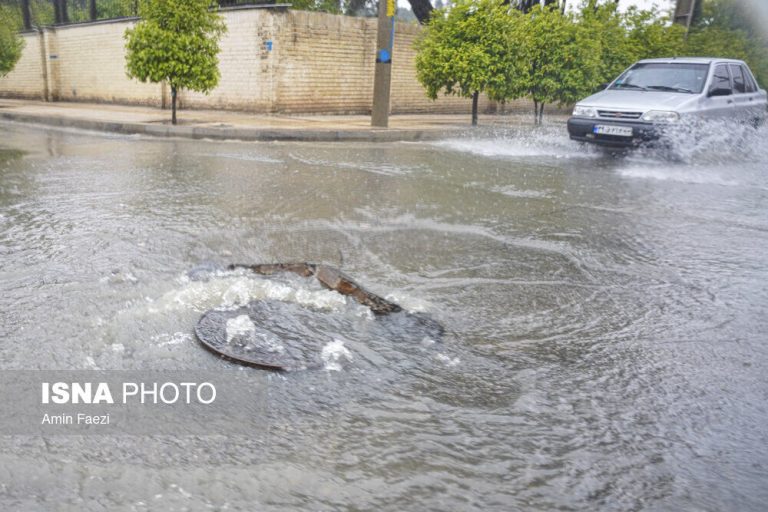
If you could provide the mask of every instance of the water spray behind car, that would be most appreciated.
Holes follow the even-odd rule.
[[[633,65],[612,82],[606,89],[577,103],[567,125],[570,139],[618,151],[641,147],[667,150],[686,145],[678,142],[687,140],[695,142],[710,132],[702,127],[722,124],[727,130],[728,123],[759,129],[765,122],[768,112],[768,92],[759,88],[752,72],[743,61],[717,58],[668,58],[643,60]]]

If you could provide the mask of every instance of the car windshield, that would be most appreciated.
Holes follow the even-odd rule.
[[[620,90],[634,90],[691,93],[700,93],[703,89],[709,66],[708,64],[677,63],[638,63],[621,75],[610,88]]]

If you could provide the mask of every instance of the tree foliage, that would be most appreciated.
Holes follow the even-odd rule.
[[[12,14],[6,11],[4,7],[0,5],[0,77],[4,76],[13,69],[21,56],[24,42],[18,34],[16,28],[16,24],[12,18]]]
[[[293,9],[324,12],[335,14],[341,14],[342,10],[340,4],[337,0],[295,0],[290,3]]]
[[[498,0],[465,0],[455,4],[449,11],[439,10],[431,19],[422,37],[417,43],[416,76],[425,88],[429,98],[436,99],[439,93],[471,97],[477,92],[485,92],[492,100],[507,100],[527,96],[535,101],[537,121],[541,118],[543,104],[574,101],[592,90],[600,74],[600,47],[584,25],[577,24],[571,15],[563,13],[557,5],[533,7],[526,13]]]
[[[633,7],[621,13],[615,0],[584,0],[574,13],[563,10],[563,2],[543,2],[523,0],[460,0],[449,9],[437,9],[417,44],[417,76],[430,98],[436,99],[439,93],[471,97],[478,91],[486,93],[493,100],[507,100],[525,97],[533,99],[537,122],[541,120],[544,104],[554,103],[563,104],[575,102],[597,89],[600,84],[610,82],[630,65],[640,59],[679,56],[710,56],[742,59],[748,62],[762,85],[768,84],[768,33],[754,23],[742,3],[735,0],[705,0],[700,16],[687,37],[684,28],[656,9],[643,10]]]
[[[760,22],[760,18],[754,15],[753,7],[749,3],[735,0],[705,0],[702,5],[701,14],[695,20],[686,43],[686,48],[689,54],[694,55],[731,57],[746,60],[762,87],[768,87],[768,32]]]
[[[424,85],[428,97],[436,99],[441,91],[448,95],[457,95],[463,97],[473,97],[473,121],[477,118],[476,105],[477,93],[484,92],[495,98],[503,99],[512,93],[517,73],[523,73],[524,61],[521,47],[515,44],[512,35],[520,33],[521,15],[517,15],[499,0],[479,0],[456,3],[450,10],[437,10],[417,43],[416,67],[418,80]]]
[[[430,98],[436,99],[440,91],[469,98],[475,91],[485,92],[489,88],[504,90],[507,71],[518,61],[514,58],[519,49],[511,45],[510,31],[517,31],[515,27],[518,18],[509,14],[506,6],[495,0],[481,0],[477,2],[465,2],[457,5],[449,11],[441,11],[439,16],[433,17],[422,38],[417,42],[418,53],[416,59],[417,77],[424,85]]]
[[[216,10],[216,2],[211,0],[143,0],[138,11],[142,19],[136,26],[125,31],[127,71],[129,77],[152,83],[167,82],[171,88],[174,125],[176,121],[176,98],[178,89],[186,89],[206,93],[210,92],[218,83],[220,76],[218,65],[219,41],[226,29],[223,20]]]
[[[635,7],[628,9],[624,16],[632,53],[632,61],[641,59],[680,56],[685,53],[684,44],[685,30],[680,24],[673,24],[669,17],[663,15],[654,8],[649,10],[640,10]],[[627,65],[633,63],[628,61]]]
[[[577,23],[572,16],[565,14],[556,6],[549,7],[535,6],[524,18],[526,22],[517,38],[518,43],[525,48],[529,65],[527,73],[521,75],[526,96],[533,100],[537,123],[541,121],[544,104],[551,103],[565,104],[577,101],[592,92],[601,79],[601,45],[587,24]]]

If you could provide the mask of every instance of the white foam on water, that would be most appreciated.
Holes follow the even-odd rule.
[[[270,352],[284,354],[285,348],[274,334],[264,331],[258,330],[248,315],[240,315],[236,317],[228,319],[226,323],[226,340],[228,344],[235,344],[244,347],[245,350],[261,349]]]
[[[394,292],[386,295],[385,299],[399,305],[409,312],[419,312],[421,313],[430,311],[434,309],[430,303],[423,299],[404,293]]]
[[[510,197],[521,198],[530,198],[534,199],[539,198],[545,198],[550,197],[550,193],[546,191],[532,190],[520,190],[513,186],[497,186],[490,189],[493,192],[499,193]]]
[[[283,160],[277,159],[264,155],[255,154],[251,152],[247,153],[209,153],[199,155],[201,156],[215,158],[225,158],[246,161],[264,163],[273,163],[278,164],[283,163]]]
[[[657,180],[660,181],[669,181],[693,184],[711,184],[725,186],[738,186],[739,182],[734,179],[724,177],[719,170],[708,168],[677,167],[651,166],[640,166],[634,165],[629,167],[618,169],[619,175],[629,178]]]
[[[324,368],[329,371],[342,371],[342,366],[341,361],[344,360],[351,362],[353,359],[352,353],[344,346],[344,342],[337,339],[326,344],[322,349],[321,354],[321,358],[324,364]]]
[[[438,353],[435,357],[439,361],[443,363],[448,367],[453,367],[458,365],[461,363],[460,358],[456,357],[452,358],[442,353]]]
[[[335,160],[329,160],[314,158],[309,158],[291,153],[290,157],[304,165],[316,167],[330,167],[336,169],[340,169],[357,170],[387,176],[400,176],[426,169],[422,167],[397,165],[384,162],[371,162],[365,161],[351,162],[347,162]]]
[[[188,333],[182,332],[175,332],[171,334],[165,333],[151,336],[151,341],[155,343],[159,347],[170,346],[175,345],[179,345],[192,340],[192,336]]]
[[[253,338],[256,330],[255,325],[250,319],[248,315],[240,315],[236,317],[228,319],[226,323],[226,337],[227,343],[232,343],[233,340],[240,337]]]
[[[311,289],[308,284],[297,281],[288,284],[258,277],[234,274],[226,277],[213,278],[207,281],[188,281],[180,283],[180,288],[168,292],[158,299],[147,304],[151,314],[189,309],[196,311],[203,311],[214,308],[227,309],[235,309],[256,300],[271,299],[297,303],[304,306],[325,310],[339,311],[347,306],[347,298],[333,290]]]

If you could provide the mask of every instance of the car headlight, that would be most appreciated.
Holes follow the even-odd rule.
[[[680,117],[678,113],[669,111],[657,111],[654,110],[646,112],[641,119],[644,121],[658,123],[674,123],[679,121]]]
[[[597,113],[595,108],[576,105],[573,111],[573,116],[584,117],[596,117]]]

